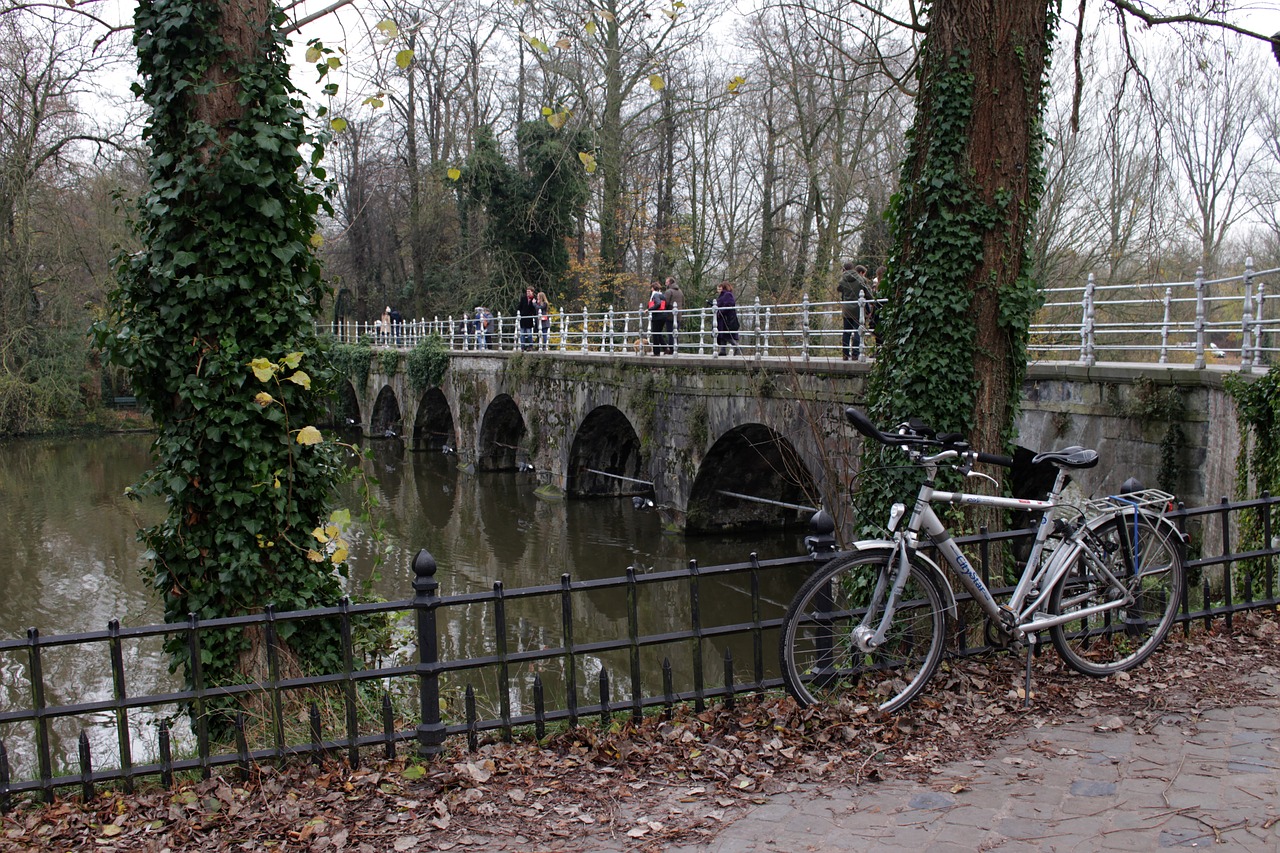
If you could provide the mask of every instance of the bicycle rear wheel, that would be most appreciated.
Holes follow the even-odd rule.
[[[1132,509],[1119,516],[1120,526],[1110,519],[1095,524],[1094,534],[1099,545],[1094,552],[1134,598],[1131,605],[1083,616],[1050,629],[1050,638],[1062,659],[1075,670],[1091,676],[1103,676],[1132,668],[1147,658],[1165,638],[1174,621],[1183,596],[1185,573],[1177,539],[1180,535],[1167,520]],[[1117,600],[1121,593],[1100,574],[1083,553],[1050,594],[1048,609],[1054,615],[1068,614]]]
[[[892,713],[912,700],[930,679],[942,659],[946,634],[946,607],[942,594],[930,574],[913,564],[882,646],[864,653],[852,641],[852,630],[861,624],[877,579],[888,570],[890,555],[882,552],[853,554],[833,560],[808,579],[794,597],[784,620],[780,638],[780,656],[785,684],[801,705],[823,704],[855,706],[866,703]],[[870,627],[875,630],[880,620],[879,612],[873,616]]]

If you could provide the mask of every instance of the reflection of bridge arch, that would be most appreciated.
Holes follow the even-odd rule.
[[[375,438],[382,437],[390,437],[400,432],[401,412],[399,402],[393,389],[388,385],[381,389],[375,401],[370,418],[370,436]]]
[[[730,429],[718,439],[705,456],[692,487],[686,518],[687,529],[692,532],[738,529],[754,526],[784,526],[806,523],[812,513],[774,504],[745,500],[722,494],[728,492],[759,497],[780,503],[815,508],[819,502],[815,480],[790,440],[763,424],[749,423]]]
[[[359,398],[352,383],[344,379],[338,382],[337,397],[334,403],[333,422],[336,426],[360,429],[363,422],[361,415]]]
[[[636,431],[625,415],[614,406],[604,405],[594,409],[584,418],[573,439],[566,476],[566,493],[573,497],[632,495],[652,493],[652,486],[638,481],[649,479],[642,475],[641,443]]]
[[[478,471],[494,471],[515,470],[518,465],[519,445],[527,430],[522,414],[512,397],[506,394],[498,394],[485,409],[480,431],[476,465]]]
[[[428,389],[419,402],[412,435],[412,446],[418,450],[440,450],[447,446],[456,448],[457,444],[453,415],[446,397],[439,387]]]

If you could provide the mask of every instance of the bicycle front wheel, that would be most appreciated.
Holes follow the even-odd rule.
[[[1185,582],[1184,566],[1178,546],[1179,534],[1167,520],[1138,511],[1130,511],[1096,525],[1093,553],[1134,599],[1129,605],[1087,615],[1050,628],[1050,637],[1061,658],[1076,671],[1093,676],[1103,676],[1132,668],[1146,659],[1163,641],[1176,618]],[[1089,557],[1082,553],[1050,594],[1048,608],[1053,615],[1070,614],[1115,601],[1125,595],[1101,573]]]
[[[794,597],[784,620],[780,638],[780,656],[785,684],[800,705],[825,704],[841,706],[873,705],[885,712],[896,711],[912,700],[929,680],[942,659],[946,634],[946,608],[943,596],[930,574],[913,564],[882,644],[870,652],[861,651],[853,641],[853,630],[862,623],[877,580],[889,570],[889,553],[857,553],[833,560],[808,579]],[[879,626],[882,610],[867,619],[871,630]]]

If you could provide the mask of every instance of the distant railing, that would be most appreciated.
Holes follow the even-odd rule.
[[[717,566],[646,572],[630,568],[620,577],[578,582],[563,574],[558,583],[511,590],[496,582],[492,591],[440,596],[435,561],[423,550],[414,560],[413,598],[399,601],[236,617],[126,629],[113,621],[105,631],[44,637],[33,627],[25,639],[0,641],[0,809],[10,808],[21,794],[52,800],[59,789],[73,788],[89,799],[101,783],[120,783],[129,792],[140,777],[155,777],[168,786],[179,772],[209,776],[215,767],[236,767],[245,775],[254,763],[295,757],[317,761],[338,751],[355,767],[366,749],[392,758],[401,744],[412,743],[423,758],[439,753],[448,737],[465,737],[472,750],[486,731],[510,740],[521,727],[541,737],[549,723],[575,725],[692,701],[698,709],[712,699],[732,704],[739,694],[779,688],[775,637],[788,599],[823,554]],[[1223,619],[1230,628],[1233,613],[1280,604],[1275,585],[1278,546],[1270,520],[1280,500],[1266,496],[1256,500],[1180,510],[1168,516],[1182,529],[1192,531],[1187,592],[1181,608],[1180,623]],[[189,688],[132,695],[127,688],[138,674],[139,644],[151,644],[149,667],[163,670],[158,640],[179,637],[197,663],[209,632],[252,629],[262,636],[268,672],[261,681],[222,687],[206,686],[197,665]],[[288,624],[317,619],[336,620],[341,639],[343,671],[308,677],[282,676],[280,632]],[[355,625],[380,613],[399,619],[412,633],[410,657],[389,665],[362,662],[354,647]],[[102,673],[110,673],[110,694],[59,704],[48,701],[53,689],[66,693],[83,687],[49,681],[45,664],[57,653],[103,662]],[[1016,559],[1011,545],[1030,534],[1023,529],[957,539],[990,586],[998,587]],[[957,611],[959,654],[988,651],[981,613],[968,603]],[[443,643],[457,637],[458,614],[472,614],[465,633],[483,641],[481,655],[450,658]],[[232,699],[251,711],[236,713],[222,742],[209,733],[214,707]],[[1236,551],[1232,534],[1246,517],[1256,522],[1258,547]],[[740,605],[729,621],[709,618],[706,602],[736,595]],[[614,621],[590,631],[604,604]],[[326,735],[319,705],[338,721]],[[154,745],[140,734],[149,724],[157,729]],[[306,726],[293,726],[303,706]],[[193,730],[178,724],[195,717]]]
[[[1242,275],[1207,281],[1201,272],[1192,282],[1099,285],[1092,274],[1084,285],[1046,290],[1045,303],[1030,327],[1029,357],[1033,361],[1065,361],[1091,365],[1101,362],[1146,363],[1204,368],[1208,364],[1228,365],[1246,373],[1271,363],[1280,349],[1280,310],[1276,306],[1277,293],[1267,291],[1267,279],[1275,280],[1280,268],[1254,272],[1250,258]],[[807,295],[799,303],[763,304],[758,300],[737,305],[739,350],[717,346],[716,307],[676,307],[675,356],[840,360],[845,353],[842,302],[811,302]],[[347,344],[362,341],[381,347],[411,348],[426,336],[439,336],[456,352],[520,350],[519,317],[494,314],[486,333],[478,333],[474,316],[405,320],[386,329],[373,322],[347,321],[320,326],[319,330]],[[648,310],[557,311],[546,337],[535,328],[533,349],[540,351],[644,356],[653,354]],[[853,359],[865,362],[875,354],[871,301],[859,300],[857,333],[864,346],[853,348]]]

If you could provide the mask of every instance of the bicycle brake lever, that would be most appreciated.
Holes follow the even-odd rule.
[[[979,477],[987,480],[994,485],[999,486],[998,481],[992,477],[982,472],[971,470],[965,472],[965,477]]]

